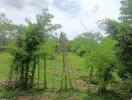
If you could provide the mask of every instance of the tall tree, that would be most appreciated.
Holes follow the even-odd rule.
[[[119,41],[118,48],[119,46],[118,50],[118,54],[117,52],[119,58],[121,61],[123,65],[120,70],[119,73],[119,74],[123,79],[127,79],[131,77],[132,77],[132,62],[131,64],[132,60],[132,47],[131,49],[132,45],[132,38],[131,40],[132,36],[132,0],[122,0],[121,2],[121,6],[120,11],[121,9],[120,17],[119,17],[122,22],[120,24],[120,28],[119,26],[120,31],[117,33],[120,34],[118,38],[118,43]]]
[[[123,22],[132,22],[132,0],[122,0],[121,2],[120,15],[119,19]]]
[[[106,18],[107,19],[99,20],[98,22],[99,28],[103,30],[104,32],[105,30],[105,34],[111,35],[113,38],[117,39],[118,34],[119,30],[120,23],[114,20]]]
[[[13,35],[14,37],[13,33],[15,32],[14,29],[15,31],[14,26],[16,25],[13,25],[12,21],[8,19],[4,13],[0,13],[0,46],[5,46],[9,40],[10,39],[11,39]]]
[[[132,39],[131,41],[132,35],[132,0],[122,0],[121,2],[121,6],[120,11],[121,11],[119,19],[122,21],[120,22],[119,22],[112,20],[103,20],[101,24],[100,24],[102,28],[106,33],[110,33],[109,35],[113,36],[118,42],[118,45],[116,45],[117,51],[116,50],[118,58],[122,63],[122,67],[118,69],[121,71],[119,71],[119,75],[124,79],[129,79],[127,78],[131,77],[132,69],[131,70],[132,62],[131,64],[132,60],[132,52],[131,51],[132,42],[131,44]]]
[[[19,73],[17,73],[19,77],[21,87],[23,88],[21,89],[33,87],[34,81],[34,75],[36,67],[36,63],[38,63],[38,84],[39,82],[39,68],[40,70],[39,58],[35,58],[38,57],[40,57],[40,55],[44,55],[46,58],[45,53],[46,53],[45,50],[41,51],[40,52],[40,47],[43,42],[43,45],[48,38],[49,40],[49,38],[51,34],[48,34],[60,27],[60,25],[53,25],[51,22],[53,15],[51,15],[48,11],[48,9],[43,9],[41,14],[36,15],[37,23],[33,23],[28,19],[26,17],[26,21],[28,24],[28,26],[25,26],[24,30],[22,30],[24,34],[25,35],[20,36],[22,44],[23,45],[19,46],[21,48],[16,48],[16,50],[14,50],[14,58],[13,63],[15,67],[15,70]],[[46,81],[46,64],[44,64],[45,66],[45,72],[44,77]],[[21,31],[22,27],[21,27],[19,31]],[[46,63],[46,61],[43,62]]]

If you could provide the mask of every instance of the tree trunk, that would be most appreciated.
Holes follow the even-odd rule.
[[[91,66],[89,78],[90,84],[92,80],[90,79],[92,79],[93,67],[94,66]]]
[[[47,78],[46,74],[47,76],[46,71],[46,53],[44,56],[44,89],[48,88],[47,87],[47,79],[45,78]]]
[[[28,88],[28,80],[29,76],[28,78],[29,74],[29,64],[27,62],[26,67],[25,74],[25,78],[24,82],[25,80],[24,84],[24,88]]]
[[[40,75],[40,64],[39,63],[40,63],[39,59],[40,60],[38,55],[38,74],[37,83],[39,89],[39,87]]]
[[[34,85],[34,78],[36,66],[36,57],[34,55],[33,62],[32,71],[32,75],[31,86],[33,89]]]

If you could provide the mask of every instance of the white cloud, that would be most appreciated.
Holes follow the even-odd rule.
[[[28,17],[33,21],[35,22],[35,16],[42,8],[47,6],[48,5],[50,11],[55,17],[53,21],[53,23],[60,23],[63,27],[61,30],[67,33],[68,37],[71,38],[75,37],[76,35],[86,31],[83,27],[79,20],[80,19],[87,28],[87,30],[91,31],[92,30],[94,29],[95,31],[99,30],[97,28],[96,21],[100,19],[106,18],[106,17],[114,19],[117,19],[119,15],[120,0],[62,0],[66,2],[65,6],[61,6],[66,8],[63,9],[68,9],[67,7],[70,5],[71,9],[67,10],[62,10],[62,8],[60,8],[56,6],[53,4],[54,0],[21,0],[21,2],[18,2],[19,1],[20,0],[12,0],[9,3],[8,0],[0,0],[0,7],[1,5],[0,11],[4,11],[6,13],[7,17],[11,19],[16,23],[26,24],[25,23],[24,18],[27,17]],[[78,10],[76,11],[69,11],[71,10]],[[75,2],[74,3],[76,4],[70,4],[71,3]],[[21,5],[19,8],[18,5]],[[15,3],[11,3],[11,2],[15,2]]]
[[[6,9],[4,8],[0,8],[0,12],[5,13],[6,11]]]

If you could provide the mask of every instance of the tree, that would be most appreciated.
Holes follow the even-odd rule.
[[[122,21],[120,22],[109,20],[103,21],[103,24],[104,25],[100,24],[102,26],[106,33],[111,33],[108,35],[110,35],[118,42],[116,46],[115,45],[116,50],[116,54],[119,60],[119,62],[117,62],[122,64],[118,67],[119,71],[119,73],[118,71],[120,77],[124,80],[131,80],[132,74],[131,75],[132,71],[132,62],[131,64],[132,60],[132,54],[131,50],[132,42],[131,44],[132,39],[131,41],[132,35],[132,0],[122,0],[121,3],[121,7],[120,9],[121,11],[119,19]],[[114,34],[116,35],[113,35]]]
[[[15,33],[16,27],[17,26],[13,24],[12,21],[5,17],[7,16],[3,13],[0,13],[0,46],[4,46],[7,45],[8,41],[12,39]]]
[[[48,12],[48,9],[42,9],[42,13],[37,15],[36,17],[37,21],[37,25],[39,26],[40,30],[40,32],[44,33],[43,34],[43,38],[44,42],[48,41],[51,37],[52,34],[51,33],[57,29],[62,27],[60,26],[62,25],[58,24],[53,25],[51,22],[51,20],[52,20],[54,16]],[[44,68],[44,86],[45,90],[47,87],[47,83],[46,76],[47,76],[46,71],[47,70],[46,65],[46,58],[49,53],[48,51],[45,51],[49,49],[47,48],[45,48],[45,50],[43,50],[44,56],[43,54]],[[44,46],[46,46],[45,44]]]
[[[117,39],[118,34],[120,30],[119,31],[120,23],[114,20],[110,19],[102,19],[104,20],[99,20],[98,22],[99,28],[101,28],[104,32],[105,30],[105,34],[111,35],[113,38]]]
[[[132,0],[122,0],[121,3],[122,7],[121,5],[120,11],[121,9],[120,17],[119,17],[121,21],[122,22],[118,24],[118,33],[117,31],[118,36],[117,41],[118,39],[117,54],[118,58],[119,58],[123,65],[122,66],[120,69],[119,74],[121,77],[121,78],[126,80],[127,79],[131,77],[132,75],[131,76],[132,70],[131,72],[132,68],[132,62],[131,64],[132,60],[132,54],[131,50],[132,42],[131,44],[132,39],[131,41],[132,35]]]
[[[118,40],[119,44],[118,45],[118,50],[117,48],[118,52],[117,53],[118,57],[121,61],[123,65],[120,70],[119,74],[123,79],[127,79],[131,77],[132,75],[132,66],[131,68],[132,64],[132,51],[131,53],[132,49],[132,38],[131,40],[132,36],[132,29],[129,27],[127,26],[125,27],[121,30],[125,29],[125,30],[122,35],[121,34]]]
[[[97,79],[97,82],[99,86],[99,92],[103,92],[105,91],[108,84],[112,78],[112,73],[115,68],[117,61],[117,59],[115,53],[114,54],[113,49],[114,45],[115,47],[116,41],[114,40],[109,36],[104,38],[103,38],[101,42],[95,47],[97,48],[87,53],[87,57],[86,60],[90,68],[91,67],[92,67],[97,70],[97,75],[96,73],[97,77],[96,75]],[[91,71],[90,72],[91,74]]]
[[[75,53],[80,56],[85,56],[86,52],[90,51],[91,50],[95,48],[93,47],[97,45],[97,42],[99,42],[101,38],[101,35],[98,33],[93,33],[89,32],[87,33],[83,33],[76,38],[74,40],[70,41],[70,46],[69,44],[70,48],[70,51]]]
[[[12,63],[13,65],[12,69],[13,68],[14,68],[19,78],[18,78],[20,82],[20,86],[23,90],[24,89],[30,88],[34,86],[34,79],[36,67],[38,67],[38,88],[39,86],[39,77],[40,71],[39,73],[40,67],[40,58],[43,57],[44,61],[44,88],[47,88],[46,83],[46,58],[47,52],[44,50],[40,51],[40,47],[43,42],[44,45],[46,41],[50,38],[51,34],[48,34],[60,27],[57,26],[52,24],[51,25],[51,21],[53,17],[48,11],[47,9],[43,9],[41,14],[38,14],[36,18],[37,19],[37,23],[32,23],[29,18],[28,20],[26,17],[26,21],[28,24],[28,26],[25,26],[23,30],[23,27],[20,27],[20,32],[22,28],[23,34],[18,36],[20,41],[19,45],[14,52],[14,59]],[[38,66],[35,65],[37,64]],[[21,43],[21,47],[20,45]],[[15,69],[14,67],[15,65]]]
[[[132,22],[132,0],[122,0],[121,2],[120,15],[119,19],[123,22]]]

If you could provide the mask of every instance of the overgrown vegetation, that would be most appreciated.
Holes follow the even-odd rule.
[[[25,95],[27,98],[34,99],[43,99],[45,98],[65,100],[70,99],[80,100],[81,99],[85,100],[89,99],[94,100],[124,100],[131,99],[132,95],[132,58],[132,11],[132,4],[131,0],[121,0],[121,13],[119,19],[121,21],[117,21],[110,19],[105,19],[98,21],[99,27],[104,31],[107,36],[102,35],[101,33],[85,32],[81,34],[77,37],[72,40],[68,40],[65,33],[61,32],[60,36],[57,34],[51,34],[56,30],[62,26],[59,24],[52,25],[53,15],[48,12],[48,9],[43,9],[41,13],[36,16],[36,23],[31,22],[30,19],[26,18],[27,25],[17,25],[13,23],[13,22],[6,18],[5,14],[0,13],[0,73],[0,99],[16,99]],[[35,97],[31,95],[37,96]],[[53,98],[50,97],[53,96]]]

